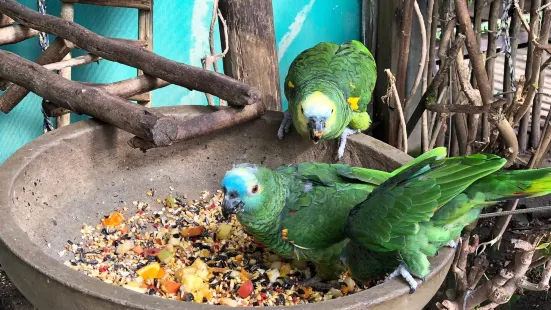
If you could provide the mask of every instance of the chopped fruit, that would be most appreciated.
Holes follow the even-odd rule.
[[[190,237],[199,236],[203,233],[204,229],[204,227],[203,226],[200,226],[196,227],[190,227],[186,228],[180,232],[180,235],[183,237]]]
[[[249,296],[253,292],[254,288],[253,284],[251,280],[247,280],[243,285],[241,285],[237,292],[238,294],[241,298],[245,298]]]
[[[113,212],[106,218],[102,220],[102,225],[105,227],[115,227],[123,223],[124,221],[124,217],[118,212]]]
[[[148,281],[146,280],[157,278],[158,274],[161,269],[160,265],[158,262],[154,262],[143,267],[136,271],[137,274],[143,278],[143,280]]]

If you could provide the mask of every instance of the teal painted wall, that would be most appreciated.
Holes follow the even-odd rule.
[[[361,9],[361,0],[273,0],[277,49],[279,61],[281,85],[287,73],[287,69],[294,57],[303,50],[323,41],[331,41],[339,44],[350,39],[360,39]],[[208,51],[208,32],[211,18],[212,0],[178,1],[164,1],[156,0],[154,4],[154,52],[166,58],[200,67],[200,60]],[[0,165],[18,149],[43,133],[42,129],[41,98],[31,93],[8,116],[0,112]],[[105,36],[133,39],[137,38],[137,10],[133,9],[103,7],[78,4],[75,7],[75,21],[88,29]],[[108,83],[134,77],[137,73],[134,68],[108,61],[102,59],[101,63],[72,68],[72,80],[100,83]],[[204,94],[196,91],[190,91],[178,86],[172,85],[153,92],[153,106],[194,105],[205,105],[206,101]],[[37,37],[2,48],[34,61],[41,53]],[[60,0],[48,0],[47,14],[60,15]],[[36,10],[36,0],[18,0],[22,4]],[[88,118],[85,116],[72,115],[72,122]],[[76,56],[84,54],[82,50],[75,50],[72,55]],[[215,44],[219,52],[218,26]],[[284,110],[288,104],[284,97]],[[50,35],[50,43],[56,37]]]

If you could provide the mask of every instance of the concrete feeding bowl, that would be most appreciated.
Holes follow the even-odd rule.
[[[87,276],[62,264],[73,255],[62,257],[58,254],[68,239],[79,240],[82,223],[95,224],[102,216],[120,207],[120,201],[131,202],[141,198],[148,188],[154,187],[161,198],[169,193],[169,186],[174,187],[177,194],[186,194],[191,197],[198,196],[201,190],[216,191],[223,175],[235,163],[247,162],[260,163],[272,168],[302,161],[320,161],[331,162],[335,153],[336,142],[314,145],[305,141],[294,132],[283,141],[278,141],[276,133],[283,114],[278,112],[268,112],[262,118],[213,134],[164,148],[150,150],[145,154],[128,146],[127,141],[131,135],[116,128],[91,120],[76,123],[44,135],[24,146],[0,167],[0,261],[8,276],[27,299],[39,309],[163,309],[222,309],[230,307],[180,302],[144,295]],[[453,259],[453,251],[445,247],[432,261],[432,272],[413,295],[408,294],[409,288],[402,280],[396,279],[352,295],[314,304],[274,308],[316,309],[422,309],[441,285]],[[356,135],[349,139],[344,160],[349,164],[390,171],[412,158],[386,144],[365,135]],[[161,108],[163,112],[182,118],[187,118],[210,112],[208,107]]]

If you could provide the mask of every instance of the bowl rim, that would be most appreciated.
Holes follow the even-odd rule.
[[[156,298],[129,290],[116,285],[105,283],[68,267],[48,255],[32,242],[25,232],[18,226],[11,210],[11,202],[14,191],[12,187],[19,176],[30,163],[52,147],[64,140],[75,139],[110,125],[104,123],[94,119],[90,119],[77,122],[40,136],[20,148],[0,166],[0,211],[3,215],[0,219],[0,240],[12,254],[27,265],[48,278],[49,281],[54,281],[61,285],[96,298],[106,300],[122,306],[140,309],[182,309],[182,302],[161,298]],[[393,279],[364,291],[347,296],[311,304],[288,306],[283,308],[296,309],[308,309],[317,307],[338,308],[346,308],[361,305],[366,306],[379,304],[410,293],[409,288],[401,279]],[[425,278],[426,283],[448,266],[455,253],[452,249],[443,248],[438,256],[431,258],[431,273]],[[199,114],[211,112],[213,107],[198,106],[179,106],[156,108],[173,115]],[[195,303],[186,305],[193,309],[203,309],[207,310],[222,309],[234,309],[227,306],[218,306]],[[364,144],[376,139],[365,135],[350,138]],[[269,111],[263,117],[282,117],[282,112]],[[3,261],[5,271],[10,276],[9,261]],[[0,254],[0,259],[5,254]]]

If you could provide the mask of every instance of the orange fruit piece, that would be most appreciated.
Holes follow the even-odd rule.
[[[112,212],[109,216],[108,218],[102,220],[102,225],[106,227],[114,227],[119,225],[123,223],[124,221],[124,217],[118,212]]]
[[[162,283],[161,288],[161,289],[167,293],[171,293],[173,294],[177,293],[181,285],[181,284],[176,282],[170,281],[166,281]]]
[[[146,281],[150,279],[157,278],[160,273],[161,267],[159,263],[158,262],[154,262],[143,267],[136,271],[136,273],[140,276]]]
[[[204,230],[204,227],[202,226],[198,226],[196,227],[188,227],[181,231],[180,234],[183,237],[189,237],[198,236],[202,234]]]

